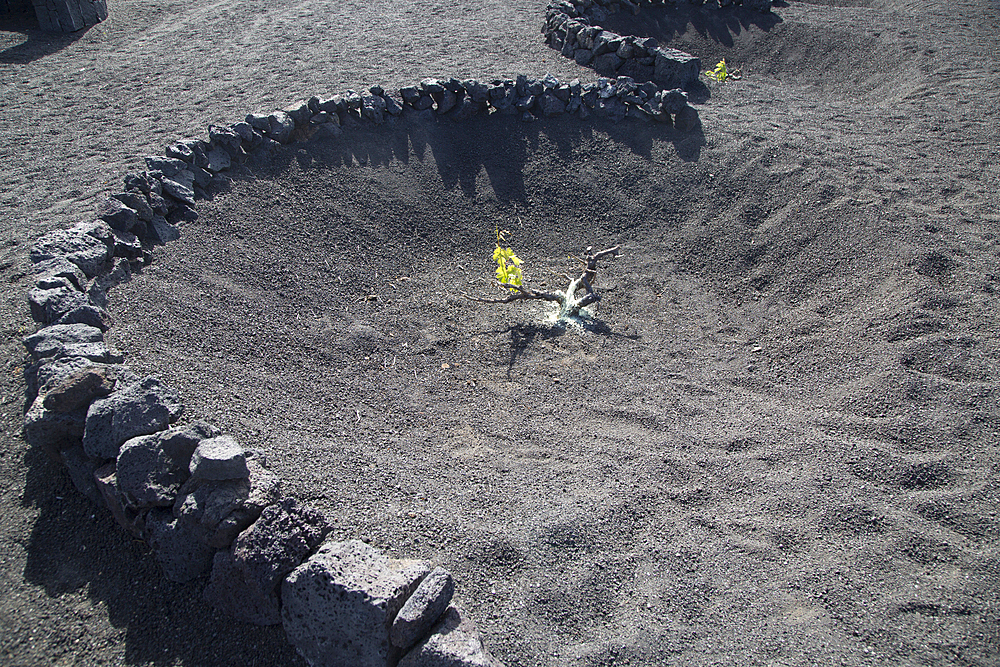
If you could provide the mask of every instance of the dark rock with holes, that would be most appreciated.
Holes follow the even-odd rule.
[[[622,36],[610,31],[602,30],[593,38],[593,45],[592,50],[595,57],[610,53],[615,53],[622,42]]]
[[[201,441],[219,435],[218,429],[201,421],[154,434],[130,439],[122,445],[117,458],[117,485],[124,502],[130,508],[172,507],[182,486],[190,478],[189,467],[192,454]]]
[[[64,357],[83,358],[94,362],[108,364],[117,364],[123,362],[123,355],[115,349],[111,348],[103,341],[89,343],[75,343],[67,345],[56,353],[55,357]]]
[[[87,290],[87,297],[92,304],[101,308],[106,308],[108,301],[108,294],[115,287],[130,280],[132,276],[132,268],[130,262],[127,258],[117,258],[111,270],[96,277]]]
[[[319,547],[331,528],[321,512],[302,505],[294,498],[285,498],[265,508],[256,522],[236,538],[233,544],[233,556],[239,567],[261,592],[273,592],[285,576],[301,563],[307,556]]]
[[[505,82],[498,82],[490,85],[488,94],[490,105],[502,114],[507,115],[517,112],[515,106],[516,94],[515,90],[509,81]]]
[[[386,112],[392,116],[398,116],[402,114],[403,108],[401,102],[391,95],[387,94],[383,96],[386,107]]]
[[[374,95],[363,95],[362,100],[361,113],[362,117],[367,119],[377,124],[382,124],[385,120],[385,110],[386,106],[385,101],[382,97]]]
[[[269,131],[270,125],[269,119],[267,114],[250,113],[245,118],[245,122],[249,124],[252,128],[265,133]]]
[[[431,78],[426,78],[421,81],[419,85],[421,90],[426,93],[434,95],[444,93],[445,87],[438,80]]]
[[[240,153],[242,145],[242,137],[231,127],[224,127],[209,125],[209,143],[213,148],[209,151],[217,149],[221,149],[225,151],[229,157],[234,158],[238,157]]]
[[[36,398],[25,415],[24,420],[23,434],[26,442],[33,447],[41,448],[54,458],[58,458],[61,450],[80,444],[86,422],[86,408],[65,412],[58,412],[46,409],[41,398]]]
[[[70,311],[89,304],[87,296],[81,293],[64,278],[65,282],[61,285],[44,289],[36,287],[30,290],[28,297],[31,315],[33,319],[41,324],[46,325],[53,323]]]
[[[680,113],[684,108],[688,106],[688,97],[687,93],[679,89],[673,89],[671,90],[665,90],[660,93],[660,106],[662,110],[667,113],[674,114]]]
[[[187,525],[207,544],[211,536],[221,521],[246,501],[250,492],[250,482],[248,478],[222,481],[213,481],[189,479],[180,489],[173,506],[173,515]]]
[[[208,162],[206,166],[207,172],[214,173],[228,169],[231,165],[231,154],[221,147],[219,148],[214,148],[207,153]],[[210,175],[208,179],[203,178],[206,173],[203,169],[202,173],[202,178],[199,186],[203,187],[209,183]],[[196,175],[196,183],[199,180]]]
[[[165,245],[180,238],[180,232],[175,225],[169,224],[165,218],[158,215],[154,217],[149,226],[151,233],[151,240],[154,244]]]
[[[400,95],[404,103],[413,106],[420,99],[421,95],[420,91],[414,86],[408,86],[400,89]]]
[[[419,99],[411,106],[417,111],[424,111],[429,109],[433,106],[434,102],[433,98],[429,95],[421,95]]]
[[[488,653],[483,644],[481,635],[472,620],[453,604],[447,609],[429,637],[415,647],[400,660],[397,667],[502,667],[502,663]]]
[[[232,436],[223,435],[207,439],[200,443],[191,456],[189,467],[191,477],[196,479],[215,480],[223,480],[244,479],[249,476],[245,451]]]
[[[142,256],[143,249],[142,244],[138,237],[135,233],[122,231],[115,229],[113,233],[115,240],[114,256],[131,261],[135,261]]]
[[[210,545],[217,548],[227,548],[237,536],[255,522],[266,507],[276,502],[281,497],[281,483],[279,478],[254,458],[248,460],[250,488],[249,496],[241,505],[232,511],[221,520],[207,539]]]
[[[107,223],[99,219],[91,221],[79,223],[70,228],[70,231],[82,233],[100,241],[108,248],[109,252],[113,251],[114,245],[113,231]]]
[[[174,515],[189,524],[207,544],[217,548],[227,548],[238,534],[247,528],[258,518],[265,507],[277,501],[280,496],[280,480],[265,468],[254,456],[248,459],[249,476],[245,479],[209,480],[191,477],[180,489],[174,504]]]
[[[66,468],[74,487],[87,499],[99,506],[105,504],[104,498],[96,484],[94,476],[95,471],[101,466],[103,462],[87,455],[78,443],[71,447],[64,449],[60,452],[62,462]]]
[[[204,593],[205,599],[215,607],[235,618],[259,625],[273,625],[281,622],[277,589],[284,577],[296,567],[321,544],[330,528],[320,512],[300,505],[294,498],[286,498],[266,508],[257,521],[234,540],[231,552],[218,553],[213,564],[212,578]]]
[[[189,185],[165,176],[160,179],[163,189],[165,195],[177,201],[192,207],[195,205],[193,186],[193,173],[191,176],[191,184]]]
[[[32,265],[28,270],[35,280],[36,287],[46,289],[64,284],[58,279],[65,279],[75,288],[80,291],[85,291],[87,284],[87,278],[77,265],[62,256],[58,256]]]
[[[462,86],[466,91],[468,98],[472,100],[475,104],[481,108],[485,108],[488,102],[489,96],[489,90],[486,84],[481,83],[475,79],[470,79],[462,82]]]
[[[88,411],[83,439],[83,446],[88,455],[105,459],[116,458],[123,443],[134,437],[151,434],[164,429],[180,415],[183,409],[176,391],[161,383],[157,378],[150,376],[121,389],[106,398],[93,401]]]
[[[254,139],[253,127],[247,123],[242,121],[233,124],[231,127],[232,131],[239,135],[241,147],[251,143]]]
[[[700,74],[700,59],[684,52],[675,49],[659,48],[656,52],[655,59],[654,80],[661,86],[668,89],[683,88],[697,81]]]
[[[605,54],[595,57],[591,65],[598,74],[609,77],[615,77],[619,68],[624,61],[614,53],[605,53]]]
[[[173,177],[189,168],[189,163],[183,160],[171,157],[157,156],[145,156],[144,160],[149,171],[156,171],[169,178]],[[194,155],[192,149],[192,160]]]
[[[151,192],[148,196],[151,208],[154,214],[154,220],[156,215],[165,216],[170,210],[170,205],[163,197],[161,193]],[[155,182],[162,188],[162,184],[158,181]]]
[[[111,198],[107,198],[98,206],[98,216],[116,230],[129,231],[134,228],[139,219],[137,212],[117,199]]]
[[[27,382],[28,399],[34,401],[35,397],[50,390],[71,374],[85,367],[96,365],[91,360],[79,358],[59,356],[55,357],[44,358],[37,362],[27,366],[25,370],[25,378]]]
[[[137,173],[133,172],[129,172],[125,175],[124,182],[124,190],[131,192],[137,192],[146,195],[150,194],[151,188],[150,180],[146,172]]]
[[[207,187],[213,178],[213,165],[219,168],[214,171],[220,171],[228,168],[231,163],[228,153],[221,149],[213,149],[216,153],[214,163],[212,159],[212,151],[207,155],[208,163],[206,168],[194,167],[190,169],[193,175],[193,185],[203,188]],[[225,163],[226,167],[220,167]]]
[[[176,142],[165,147],[165,153],[166,157],[177,159],[190,163],[194,158],[194,154],[191,148],[185,144],[180,142]]]
[[[170,212],[166,218],[167,224],[178,225],[187,222],[193,222],[198,219],[198,215],[193,205],[180,205]]]
[[[101,271],[110,255],[110,249],[105,241],[79,228],[74,228],[67,230],[59,230],[46,234],[33,243],[30,250],[30,257],[33,262],[37,263],[58,258],[62,258],[74,264],[88,277],[93,277]]]
[[[106,397],[112,393],[121,374],[116,367],[104,364],[94,364],[82,368],[70,374],[42,394],[42,406],[49,411],[59,413],[67,413],[86,408],[95,400]]]
[[[264,129],[265,133],[268,137],[281,144],[286,144],[290,142],[292,134],[296,126],[294,121],[289,114],[283,111],[279,110],[270,114],[267,118],[267,125]]]
[[[599,117],[603,117],[616,122],[619,122],[625,118],[627,112],[626,105],[616,97],[599,99],[594,111]]]
[[[465,97],[460,100],[451,115],[451,118],[456,121],[462,121],[467,120],[475,115],[479,110],[479,106],[469,98]]]
[[[302,127],[306,125],[312,113],[309,108],[308,101],[301,100],[287,107],[283,110],[292,121],[295,127]]]
[[[204,543],[190,527],[172,516],[169,511],[158,508],[150,511],[146,518],[145,532],[149,544],[167,579],[174,582],[183,583],[193,580],[206,573],[211,566],[215,550]]]
[[[458,102],[458,96],[451,90],[446,88],[438,97],[437,102],[437,114],[444,114],[452,110]]]
[[[542,94],[538,101],[539,108],[543,116],[550,117],[563,114],[566,110],[566,103],[559,99],[552,90],[548,90]]]
[[[401,651],[389,641],[388,631],[391,621],[429,571],[428,564],[418,561],[393,560],[363,542],[327,542],[310,558],[287,576],[281,586],[282,624],[290,641],[309,663],[315,665],[350,665],[354,667],[384,667],[397,661]]]
[[[97,469],[94,473],[95,483],[106,505],[111,512],[117,523],[130,534],[139,539],[145,539],[145,534],[147,511],[135,511],[126,507],[122,501],[117,488],[115,462],[110,462]]]
[[[103,333],[100,329],[80,324],[72,324],[70,325],[55,325],[46,327],[24,338],[23,343],[28,352],[35,360],[56,355],[66,345],[77,343],[87,343],[103,341]]]
[[[64,314],[52,324],[85,324],[106,331],[111,327],[112,319],[109,313],[102,308],[92,305],[82,305],[74,308]]]
[[[138,219],[147,222],[152,219],[153,212],[146,197],[140,193],[132,192],[123,192],[112,195],[114,199],[120,202],[127,207],[135,211]]]
[[[405,651],[427,635],[450,604],[455,588],[453,578],[448,571],[438,567],[425,577],[411,597],[405,603],[393,621],[390,631],[390,639],[393,645]]]

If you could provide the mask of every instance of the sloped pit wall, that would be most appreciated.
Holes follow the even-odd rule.
[[[559,0],[547,6],[542,32],[548,44],[564,56],[575,60],[579,65],[593,68],[601,76],[615,78],[625,76],[661,89],[685,89],[696,83],[700,74],[700,59],[684,52],[659,46],[656,39],[621,35],[604,29],[599,25],[609,14],[626,9],[638,14],[643,6],[674,6],[687,0]],[[711,5],[717,8],[739,5],[745,8],[766,12],[770,11],[771,0],[712,0]],[[689,0],[692,5],[708,5],[702,0]]]
[[[148,543],[168,579],[182,583],[210,575],[203,596],[208,603],[241,620],[261,625],[282,624],[292,644],[313,664],[410,665],[436,655],[465,655],[452,664],[497,664],[484,649],[476,627],[451,600],[454,585],[449,574],[423,562],[391,559],[361,542],[323,542],[330,529],[323,515],[286,494],[262,456],[202,420],[179,420],[184,410],[179,393],[153,377],[139,377],[128,369],[121,354],[106,344],[104,334],[113,323],[105,308],[111,290],[153,259],[152,248],[178,239],[184,223],[197,219],[196,201],[227,185],[230,166],[252,157],[266,160],[285,144],[334,138],[353,128],[407,122],[456,122],[483,114],[518,115],[523,121],[568,114],[583,119],[592,113],[614,119],[654,119],[693,129],[698,119],[682,90],[652,91],[626,78],[583,84],[547,76],[537,80],[525,76],[491,82],[427,79],[392,94],[375,85],[363,94],[351,90],[328,99],[314,98],[225,127],[209,126],[208,137],[168,145],[164,155],[145,157],[145,171],[126,174],[123,189],[100,204],[96,219],[44,235],[30,247],[34,285],[28,296],[32,316],[41,328],[23,341],[31,360],[25,369],[29,403],[23,431],[30,446],[40,447],[65,465],[76,488],[96,503],[107,507],[125,530]],[[352,656],[366,655],[365,662],[335,654],[324,640],[334,626],[343,638],[339,645]],[[366,595],[337,596],[337,590],[359,590]],[[328,602],[337,599],[356,600],[353,604]],[[463,653],[476,646],[474,657]]]

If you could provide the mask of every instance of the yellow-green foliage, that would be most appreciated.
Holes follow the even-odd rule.
[[[523,278],[521,268],[522,260],[518,258],[510,247],[503,248],[501,244],[506,242],[506,236],[510,233],[506,230],[502,231],[497,227],[496,235],[497,239],[496,247],[493,254],[493,258],[497,263],[496,275],[498,282],[504,285],[510,285],[521,286]]]
[[[718,62],[714,70],[704,72],[705,76],[719,82],[724,82],[728,79],[741,79],[741,72],[739,69],[729,70],[724,58],[719,62]]]

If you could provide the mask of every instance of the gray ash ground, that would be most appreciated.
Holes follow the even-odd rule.
[[[703,132],[683,136],[657,125],[480,119],[463,125],[412,120],[389,130],[355,130],[336,142],[292,146],[273,164],[247,163],[150,266],[113,296],[114,339],[138,370],[156,373],[183,393],[190,417],[207,417],[265,455],[287,488],[334,518],[337,537],[364,539],[396,556],[427,558],[450,569],[492,652],[509,665],[712,664],[990,664],[999,650],[997,562],[997,250],[995,90],[985,75],[998,61],[994,17],[976,5],[835,7],[797,4],[775,8],[776,23],[684,8],[682,26],[660,16],[618,17],[608,28],[649,34],[712,61],[723,55],[744,70],[744,80],[713,86],[700,110]],[[279,631],[247,628],[201,607],[198,584],[177,587],[160,579],[152,557],[76,496],[56,468],[15,439],[18,399],[6,403],[3,540],[12,546],[2,573],[12,593],[3,607],[3,658],[12,664],[298,664]],[[462,293],[487,296],[495,225],[507,228],[532,284],[562,287],[570,253],[621,243],[623,255],[601,266],[602,299],[590,328],[563,331],[547,323],[547,305],[491,306],[469,302]],[[307,38],[309,20],[289,18],[282,28]],[[18,396],[14,374],[4,392]]]

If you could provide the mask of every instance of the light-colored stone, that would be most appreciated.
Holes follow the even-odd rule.
[[[452,576],[448,571],[438,566],[425,578],[414,593],[406,602],[394,620],[390,632],[390,639],[393,645],[405,650],[427,635],[450,604],[455,588]]]
[[[229,480],[247,478],[249,474],[245,453],[243,449],[233,437],[227,435],[223,435],[202,441],[193,453],[190,463],[190,473],[192,478],[210,480]]]
[[[393,560],[363,542],[327,542],[308,560],[288,575],[281,587],[282,621],[289,639],[303,657],[314,667],[384,667],[395,664],[401,651],[389,641],[389,627],[399,610],[430,571],[425,562]]]
[[[480,634],[473,621],[454,605],[448,608],[431,635],[403,657],[397,667],[504,667],[501,663],[486,651]]]

